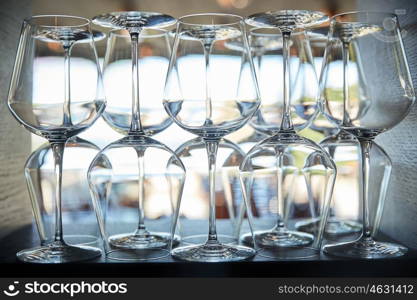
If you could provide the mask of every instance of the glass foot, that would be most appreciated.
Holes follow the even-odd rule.
[[[325,234],[330,235],[338,236],[342,235],[346,235],[361,232],[362,228],[361,224],[353,221],[349,221],[334,219],[332,219],[327,222],[325,230]],[[319,222],[317,221],[307,220],[309,221],[301,221],[296,223],[295,226],[297,230],[309,233],[313,233],[318,231],[317,227]]]
[[[143,261],[156,260],[168,257],[170,253],[168,249],[162,248],[154,248],[150,249],[115,249],[111,250],[106,253],[106,258],[110,260],[121,261],[131,261],[129,262],[138,261]]]
[[[171,238],[170,234],[164,233],[159,233],[151,232],[153,233],[139,234],[131,233],[115,235],[110,237],[109,240],[110,245],[117,248],[132,249],[145,249],[164,248],[169,247],[171,242]],[[179,237],[174,237],[173,246],[179,243]]]
[[[351,242],[325,246],[323,250],[325,253],[333,256],[349,258],[376,259],[392,258],[402,256],[407,252],[407,248],[402,246],[398,244],[381,242],[374,241],[371,237],[368,239],[360,239],[356,241]]]
[[[265,257],[270,259],[279,260],[289,260],[304,259],[308,259],[315,258],[320,256],[320,252],[318,249],[310,247],[276,247],[274,248],[269,247],[258,249],[258,256]]]
[[[210,244],[209,242],[205,244],[196,245],[181,247],[177,248],[171,251],[172,256],[177,259],[186,261],[199,262],[226,262],[239,261],[246,260],[254,256],[257,252],[253,249],[248,247],[235,245],[234,246],[217,243]]]
[[[192,235],[184,237],[181,238],[181,243],[190,245],[203,244],[206,242],[207,238],[207,234],[202,234],[198,235]],[[217,237],[219,242],[223,244],[237,244],[238,242],[237,238],[233,237],[234,236],[228,235],[218,234]]]
[[[268,231],[260,231],[254,232],[254,236],[256,244],[261,248],[266,247],[298,247],[307,246],[314,241],[314,236],[308,233],[301,232],[297,231],[281,231],[270,230]],[[253,240],[252,235],[249,233],[242,236],[242,243],[249,245],[253,244]]]
[[[48,264],[76,262],[81,261],[93,259],[101,256],[102,253],[100,249],[94,247],[82,246],[71,246],[67,245],[57,246],[52,245],[50,246],[45,246],[22,250],[16,254],[17,258],[21,261],[31,263],[43,263]]]

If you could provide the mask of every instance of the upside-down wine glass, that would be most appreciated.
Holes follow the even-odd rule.
[[[375,193],[381,192],[380,185],[384,184],[383,179],[374,169],[375,158],[371,154],[376,146],[374,139],[377,135],[392,128],[404,119],[408,113],[415,97],[398,22],[397,16],[389,13],[361,12],[353,12],[334,16],[331,21],[331,25],[320,84],[324,112],[328,118],[342,129],[354,135],[359,140],[361,165],[360,176],[361,180],[360,191],[360,196],[362,203],[362,233],[359,239],[351,242],[325,246],[324,251],[331,255],[346,257],[371,259],[397,257],[402,255],[408,250],[399,244],[379,242],[374,239],[372,235],[374,223],[370,220],[370,200]],[[330,69],[336,64],[343,65],[342,71],[336,76],[330,76]],[[332,89],[333,85],[343,85],[341,98]],[[355,63],[360,62],[362,72],[355,72],[354,67]],[[372,185],[373,179],[379,175],[378,184]]]
[[[52,241],[35,248],[21,251],[17,255],[18,259],[26,262],[45,263],[60,263],[78,261],[94,258],[101,255],[101,250],[92,247],[68,245],[64,240],[62,226],[62,171],[64,147],[67,140],[90,127],[102,112],[105,106],[105,101],[102,86],[102,79],[89,20],[80,17],[53,15],[47,16],[35,16],[24,21],[18,48],[8,96],[8,107],[15,118],[28,130],[47,139],[51,145],[54,158],[54,165],[56,182],[55,187],[56,191],[54,207],[55,221],[55,234]],[[53,75],[59,77],[58,86],[51,85],[48,79],[42,78],[43,70],[58,66],[59,71]],[[71,71],[78,64],[82,64],[84,76],[80,77],[71,76]],[[53,71],[47,71],[50,75]]]
[[[209,179],[209,230],[207,241],[202,244],[175,248],[171,253],[175,258],[190,261],[208,262],[235,261],[251,258],[255,253],[254,249],[244,246],[223,244],[218,239],[216,228],[215,191],[216,156],[220,138],[241,128],[254,114],[260,103],[255,75],[245,31],[245,26],[242,18],[236,15],[207,13],[186,16],[179,19],[165,88],[164,105],[166,110],[173,120],[182,128],[201,137],[204,141],[208,157]],[[249,62],[249,71],[251,80],[246,81],[245,86],[239,84],[239,70],[244,62]],[[226,42],[239,42],[246,51],[228,49],[224,47]]]
[[[156,229],[147,221],[149,210],[145,208],[159,199],[152,198],[155,185],[166,185],[172,179],[182,186],[185,175],[184,167],[173,151],[161,143],[148,137],[167,128],[172,122],[165,112],[162,104],[163,90],[170,57],[170,46],[168,33],[160,28],[173,25],[176,21],[173,17],[155,12],[128,11],[105,14],[94,17],[92,22],[98,25],[115,29],[110,34],[103,70],[105,87],[110,89],[108,110],[103,116],[106,122],[117,131],[127,136],[105,147],[96,157],[90,166],[88,177],[92,194],[98,210],[98,217],[106,247],[106,258],[118,260],[153,260],[169,255],[168,247],[177,242],[177,237],[171,238],[169,222]],[[118,226],[112,222],[123,221],[121,217],[126,208],[137,206],[137,222],[134,228]],[[109,202],[103,204],[97,191],[102,184],[111,185]],[[169,158],[173,158],[176,171],[165,169]],[[161,194],[159,206],[169,204],[169,199]],[[130,190],[136,190],[136,204],[130,201]],[[101,163],[106,159],[110,161],[111,168],[106,167]],[[159,219],[164,219],[162,214]],[[181,194],[181,188],[177,191]]]
[[[177,227],[181,237],[181,243],[186,244],[201,244],[207,239],[208,231],[207,207],[209,204],[206,196],[208,188],[206,184],[208,175],[205,170],[208,163],[206,158],[200,157],[206,153],[206,146],[203,138],[198,137],[184,143],[177,148],[175,152],[187,169],[187,178],[185,182],[181,206],[179,213],[180,217]],[[216,215],[217,235],[218,239],[221,243],[232,244],[238,244],[238,233],[240,213],[245,213],[242,197],[240,190],[239,175],[238,168],[246,153],[236,144],[222,137],[219,141],[216,162]]]
[[[301,108],[306,119],[303,123],[307,123],[314,115],[308,104],[316,102],[314,95],[318,90],[318,82],[305,29],[324,22],[328,19],[322,12],[290,10],[272,12],[260,13],[248,17],[246,21],[249,25],[257,27],[278,28],[281,32],[283,45],[282,50],[282,99],[283,111],[281,117],[281,124],[271,126],[267,121],[260,122],[258,127],[268,129],[273,136],[264,140],[250,150],[240,168],[241,173],[242,191],[247,202],[251,202],[254,182],[261,180],[267,180],[269,186],[275,186],[275,195],[268,205],[262,209],[267,214],[272,215],[272,223],[264,224],[258,223],[261,229],[254,232],[255,246],[259,247],[258,253],[263,256],[279,259],[289,259],[309,257],[317,255],[320,249],[323,231],[336,174],[336,169],[333,162],[325,151],[318,145],[312,141],[298,135],[295,131],[293,116],[298,116]],[[320,189],[321,198],[320,205],[320,215],[309,215],[310,218],[317,219],[320,225],[314,235],[290,229],[289,211],[296,202],[294,198],[295,186],[295,180],[299,174],[303,176],[305,181],[305,191],[316,188]],[[295,83],[291,89],[290,78],[291,41],[292,36],[296,38],[294,45],[298,52],[299,65],[297,75],[313,74],[306,86],[305,80],[300,81],[301,86]],[[251,234],[243,234],[242,239],[245,244],[249,244]],[[254,219],[255,214],[262,217],[262,213],[249,211],[248,216]],[[301,107],[293,108],[290,102],[293,98]],[[257,222],[253,220],[254,228],[258,227]],[[318,180],[320,185],[312,185]]]
[[[360,232],[361,226],[357,221],[359,220],[358,177],[358,170],[357,155],[359,148],[356,139],[351,135],[340,131],[337,126],[328,120],[319,109],[314,119],[308,128],[319,133],[325,137],[319,143],[329,154],[334,161],[338,169],[338,172],[331,202],[328,219],[325,230],[325,235],[327,239],[337,239],[341,236],[343,236]],[[325,51],[327,43],[327,37],[329,26],[310,29],[308,32],[310,44],[317,74],[320,74]],[[312,220],[296,222],[295,226],[299,231],[309,232],[313,232],[317,222]],[[310,193],[308,195],[313,208],[317,208],[317,196]],[[352,193],[348,195],[344,190],[348,184]],[[341,68],[334,68],[335,73]]]

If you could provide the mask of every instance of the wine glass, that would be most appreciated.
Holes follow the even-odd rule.
[[[331,196],[335,180],[336,170],[334,163],[326,152],[314,142],[297,134],[293,120],[293,115],[299,113],[293,111],[290,101],[294,99],[301,99],[300,103],[315,103],[314,92],[318,90],[318,83],[305,29],[326,21],[327,17],[320,12],[285,10],[255,14],[245,19],[248,24],[257,27],[277,28],[281,31],[283,45],[281,62],[283,87],[281,91],[283,108],[279,126],[275,125],[270,126],[270,134],[274,134],[258,144],[249,151],[240,167],[242,188],[247,203],[251,201],[255,182],[262,181],[274,191],[267,206],[264,206],[262,212],[255,210],[256,204],[249,203],[248,218],[255,219],[252,226],[260,228],[254,232],[254,243],[258,250],[259,255],[277,259],[289,259],[309,257],[317,255],[320,249]],[[294,230],[289,227],[293,221],[289,219],[290,211],[298,202],[294,195],[300,188],[295,184],[300,176],[304,177],[303,190],[307,191],[319,189],[320,193],[320,210],[318,216],[311,208],[309,217],[318,221],[315,235]],[[293,68],[291,64],[291,44],[298,54],[295,58],[302,67],[298,66],[296,77],[311,74],[308,84],[303,80],[297,81],[291,86],[290,73]],[[245,244],[250,244],[250,234],[244,234],[241,238]],[[301,107],[302,114],[306,116],[311,108]],[[307,118],[311,120],[316,112],[312,112]],[[297,38],[293,44],[291,38]]]
[[[9,91],[8,100],[8,107],[15,118],[28,130],[47,139],[51,145],[54,158],[54,165],[56,181],[55,185],[56,191],[54,208],[55,220],[55,235],[52,241],[39,247],[22,251],[17,254],[18,259],[26,262],[47,263],[63,263],[91,259],[101,255],[101,250],[93,247],[68,245],[63,239],[61,201],[62,193],[62,166],[64,149],[66,141],[91,126],[101,114],[105,106],[105,101],[102,86],[102,79],[89,20],[79,17],[55,15],[35,16],[24,21]],[[43,77],[45,70],[50,79]]]
[[[244,126],[257,110],[260,102],[255,75],[245,31],[245,26],[242,18],[236,15],[207,13],[185,16],[179,19],[165,88],[164,105],[166,110],[175,123],[184,129],[202,138],[205,144],[208,157],[209,177],[209,231],[207,241],[202,244],[175,248],[171,253],[177,259],[202,262],[219,262],[243,260],[252,257],[255,253],[254,249],[244,246],[223,244],[218,239],[216,228],[215,193],[216,156],[220,138],[239,129]],[[249,62],[250,79],[244,85],[239,83],[239,75],[241,67],[245,62]],[[224,47],[225,42],[238,41],[246,51],[233,50]]]
[[[141,124],[144,134],[148,136],[156,134],[167,128],[173,122],[164,110],[162,102],[164,85],[171,53],[171,44],[169,40],[169,33],[163,29],[149,28],[143,28],[140,34],[137,47],[138,55],[138,64],[140,83],[139,93],[140,103]],[[103,117],[107,124],[120,134],[128,135],[132,121],[131,76],[131,63],[132,59],[130,34],[128,30],[120,29],[115,29],[109,33],[103,71],[103,80],[106,91],[106,96],[107,104]]]
[[[163,144],[149,137],[167,128],[172,122],[165,113],[162,104],[163,90],[171,52],[168,33],[160,28],[173,25],[176,21],[173,17],[155,12],[128,11],[105,14],[94,17],[93,22],[98,25],[115,29],[109,36],[103,71],[105,86],[109,91],[109,106],[103,119],[114,129],[127,136],[106,146],[95,158],[89,167],[88,178],[93,199],[96,205],[107,258],[116,260],[129,261],[155,260],[169,255],[169,248],[178,242],[178,236],[171,237],[171,225],[170,218],[173,208],[170,203],[169,183],[176,186],[176,197],[180,197],[185,176],[185,169],[173,151]],[[109,200],[103,203],[99,193],[104,185],[110,192]],[[169,158],[175,162],[167,168]],[[102,163],[107,160],[111,163],[106,166]],[[158,198],[154,196],[160,186]]]
[[[344,257],[372,259],[396,257],[404,254],[408,250],[399,244],[378,242],[372,237],[373,225],[370,218],[370,199],[382,183],[380,174],[374,174],[373,164],[376,160],[371,154],[376,146],[373,140],[377,135],[390,129],[396,125],[407,115],[415,97],[399,27],[397,16],[389,13],[358,12],[337,15],[332,18],[325,58],[320,83],[324,114],[341,129],[353,134],[358,140],[360,145],[360,180],[360,196],[363,212],[362,233],[359,239],[351,242],[325,246],[324,250],[327,254]],[[331,69],[341,65],[343,70],[336,75]],[[373,180],[376,175],[380,178],[378,184]]]
[[[179,215],[179,220],[177,223],[177,230],[181,237],[181,243],[186,244],[201,244],[206,240],[208,232],[207,208],[209,204],[207,200],[208,185],[206,184],[207,180],[207,173],[205,169],[208,160],[201,157],[206,151],[205,142],[200,136],[184,143],[177,148],[175,152],[184,164],[187,170],[187,178],[185,182]],[[236,144],[222,137],[219,141],[216,163],[216,199],[217,237],[221,243],[232,244],[238,244],[238,232],[240,216],[239,215],[245,212],[242,208],[244,208],[242,194],[240,190],[239,175],[238,168],[245,154],[241,148]],[[179,206],[175,202],[173,206]],[[178,201],[174,197],[173,201]]]
[[[100,150],[97,146],[90,142],[75,136],[66,141],[64,153],[63,166],[62,217],[64,237],[65,241],[71,245],[101,245],[97,222],[91,201],[86,177],[87,173],[87,169],[91,161]],[[53,154],[51,144],[45,143],[35,150],[28,158],[25,165],[25,176],[31,202],[34,219],[38,232],[41,245],[47,245],[53,241],[54,237],[54,209],[53,211],[55,179]],[[102,197],[106,198],[106,191],[101,191]],[[79,226],[73,226],[74,223]]]

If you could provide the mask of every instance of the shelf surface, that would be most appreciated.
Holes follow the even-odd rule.
[[[417,254],[416,250],[411,250],[404,256],[400,258],[387,260],[358,260],[334,258],[321,254],[318,258],[298,260],[275,261],[259,256],[249,261],[226,263],[193,263],[177,261],[169,257],[159,260],[136,263],[117,263],[113,261],[105,261],[104,257],[88,262],[55,265],[33,264],[19,263],[14,255],[20,250],[39,245],[39,240],[34,226],[28,225],[17,230],[0,240],[1,249],[0,254],[1,277],[27,277],[38,276],[50,277],[54,276],[65,277],[185,277],[317,277],[398,277],[417,277]]]

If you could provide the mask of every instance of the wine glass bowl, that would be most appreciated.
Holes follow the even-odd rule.
[[[161,29],[151,29],[143,28],[139,37],[138,44],[139,90],[141,119],[143,132],[148,136],[153,135],[162,131],[172,124],[172,121],[166,113],[161,102],[171,51],[171,47],[169,39],[169,33]],[[107,91],[106,95],[107,103],[106,110],[103,114],[104,120],[116,131],[125,135],[129,132],[132,120],[131,77],[131,41],[129,32],[126,30],[114,30],[109,33],[103,71],[103,81]]]
[[[332,161],[321,147],[311,141],[294,134],[278,134],[268,138],[259,143],[248,152],[240,167],[240,172],[242,187],[250,212],[247,216],[252,219],[254,239],[259,255],[276,259],[290,259],[317,256],[319,251],[325,222],[336,171]],[[305,219],[312,221],[317,225],[312,231],[306,232],[294,229],[294,222]],[[268,196],[256,199],[255,195],[260,185]],[[251,233],[241,235],[241,239],[245,245],[251,243]],[[309,197],[299,196],[316,193],[318,204],[314,205],[310,201]],[[297,207],[304,208],[297,212]]]
[[[328,16],[327,16],[322,12],[317,11],[299,10],[280,10],[278,11],[272,11],[255,14],[250,16],[245,20],[248,24],[255,27],[280,28],[281,31],[293,31],[296,29],[303,29],[308,27],[312,27],[320,25],[328,20]]]
[[[94,210],[90,197],[87,181],[87,169],[91,161],[100,150],[98,147],[90,142],[75,136],[67,141],[64,153],[64,162],[62,204],[62,212],[64,235],[64,240],[70,245],[78,245],[101,246],[101,242]],[[54,161],[52,149],[50,143],[45,143],[31,153],[25,164],[25,178],[28,189],[33,212],[34,219],[38,232],[41,245],[47,245],[54,241],[54,203],[55,199],[54,190],[55,186]],[[105,198],[105,191],[100,191],[100,194]],[[75,221],[80,226],[74,226]]]
[[[275,85],[271,84],[271,78],[274,77],[279,81],[283,80],[281,72],[275,71],[283,69],[283,41],[281,32],[276,28],[253,28],[249,33],[249,41],[254,57],[255,68],[261,97],[262,101],[259,109],[250,123],[256,130],[268,135],[273,135],[279,131],[284,112],[283,85]],[[299,131],[307,127],[315,116],[318,111],[316,97],[319,91],[318,80],[315,72],[315,68],[310,43],[311,34],[305,31],[299,31],[292,34],[289,42],[290,52],[289,63],[291,93],[290,97],[291,101],[290,110],[291,117],[295,130]],[[241,81],[245,80],[246,70],[242,70]]]
[[[242,48],[246,47],[245,42],[247,38],[241,39],[244,33],[240,27],[241,18],[237,16],[228,17],[220,14],[210,14],[185,17],[179,20],[179,29],[175,38],[174,52],[177,51],[175,64],[175,68],[171,68],[168,73],[164,103],[165,109],[173,120],[182,128],[199,136],[209,138],[218,138],[237,130],[243,126],[258,108],[259,104],[256,87],[253,80],[248,80],[246,87],[239,86],[239,74],[242,62],[242,56],[248,55],[238,50],[224,50],[224,44],[230,42],[238,43]],[[207,69],[204,62],[209,57],[210,64]]]
[[[104,240],[107,259],[122,261],[134,261],[153,260],[168,256],[170,248],[178,243],[179,237],[171,234],[175,204],[181,196],[185,175],[185,169],[181,162],[172,150],[155,140],[145,136],[127,136],[106,146],[93,160],[88,171],[88,180],[94,203],[99,214],[100,229]],[[107,199],[103,199],[100,193],[103,189],[109,192]]]
[[[401,38],[397,31],[398,21],[394,14],[384,13],[359,12],[355,14],[337,15],[331,20],[332,28],[329,38],[321,84],[321,99],[325,99],[323,109],[328,118],[343,129],[357,135],[364,135],[375,136],[395,126],[407,115],[415,97],[406,60]],[[344,80],[343,73],[343,56],[345,52],[347,57],[346,62],[346,75]],[[392,75],[386,78],[379,75],[384,69]],[[392,26],[386,26],[388,20]],[[342,101],[345,96],[347,101]],[[385,83],[389,79],[389,84]]]
[[[36,16],[25,21],[22,34],[24,38],[20,43],[21,50],[16,59],[15,67],[20,69],[20,73],[14,72],[10,86],[8,104],[10,110],[19,123],[31,132],[49,139],[58,137],[68,138],[76,135],[91,126],[101,114],[105,106],[105,99],[101,84],[101,74],[98,68],[93,36],[87,19],[68,16]],[[64,70],[65,59],[63,52],[66,47],[70,47],[71,55],[71,66],[68,61],[68,71],[71,77],[71,85],[65,87],[66,74]],[[33,86],[32,94],[28,94],[23,87]],[[42,53],[31,54],[36,49],[48,49]],[[45,80],[45,75],[50,76],[51,80]],[[72,101],[67,100],[69,94]],[[79,76],[84,72],[85,76]],[[67,91],[63,92],[66,87]]]
[[[130,32],[140,32],[144,28],[161,28],[173,25],[176,23],[176,19],[168,15],[163,14],[156,12],[130,11],[123,11],[119,12],[115,12],[102,14],[94,17],[93,19],[93,23],[98,25],[104,27],[115,29],[122,29],[127,30]]]

